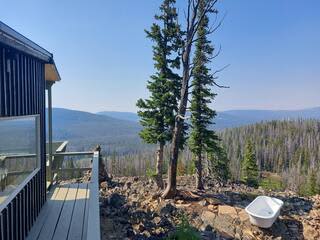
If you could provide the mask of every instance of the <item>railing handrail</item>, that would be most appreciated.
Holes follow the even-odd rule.
[[[0,157],[4,157],[4,159],[20,158],[26,158],[37,157],[37,154],[20,154],[22,155],[16,154],[18,155],[4,155]]]
[[[88,221],[87,236],[87,240],[100,240],[101,238],[100,230],[100,226],[99,193],[99,161],[100,155],[98,151],[95,151],[93,157],[92,163],[91,180],[89,186],[89,195],[90,193],[89,202]]]
[[[53,156],[83,156],[90,155],[94,155],[94,152],[90,151],[86,151],[88,152],[68,152],[54,153]]]
[[[92,155],[95,153],[91,151],[87,151],[85,152],[64,152],[54,153],[53,156],[83,156]],[[37,154],[16,154],[14,155],[2,155],[0,156],[6,159],[19,158],[26,158],[37,157]],[[49,155],[47,154],[46,154],[47,156]]]
[[[64,152],[68,144],[68,141],[64,141],[62,142],[61,142],[60,146],[57,148],[55,152],[58,153]]]

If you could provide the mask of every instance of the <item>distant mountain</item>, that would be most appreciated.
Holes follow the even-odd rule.
[[[54,140],[69,140],[71,149],[79,151],[87,150],[92,148],[96,145],[101,144],[104,151],[114,151],[123,152],[134,151],[145,146],[145,145],[141,143],[138,133],[140,130],[140,126],[137,122],[123,120],[101,115],[85,112],[59,108],[53,108],[53,136]]]
[[[138,134],[141,129],[137,114],[128,112],[102,112],[97,114],[60,108],[53,108],[53,136],[55,140],[69,140],[70,150],[75,150],[80,151],[92,149],[96,145],[101,144],[104,151],[111,153],[115,151],[123,154],[137,152],[141,150],[150,149],[150,145],[143,144]],[[320,119],[320,108],[307,109],[294,111],[248,110],[235,110],[219,112],[215,122],[214,128],[220,130],[247,125],[263,121],[276,120],[299,119]]]
[[[99,112],[96,114],[112,117],[118,119],[126,120],[131,121],[138,122],[139,120],[139,118],[137,114],[132,112],[125,112],[109,111],[101,111],[103,112]]]
[[[277,120],[300,119],[320,119],[320,107],[315,108],[306,109],[298,110],[231,110],[227,111],[219,112],[215,120],[215,129],[222,129],[242,126],[260,122],[263,121]]]
[[[276,120],[299,119],[320,119],[320,107],[315,108],[306,109],[298,110],[233,110],[218,112],[217,116],[215,120],[215,124],[214,128],[218,130],[246,125],[255,123],[263,121]],[[126,120],[135,122],[139,122],[139,118],[136,113],[128,112],[120,112],[104,111],[97,114],[111,117],[122,120]]]

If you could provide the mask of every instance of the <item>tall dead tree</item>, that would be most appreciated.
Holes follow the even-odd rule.
[[[187,108],[191,74],[192,74],[192,66],[191,62],[192,48],[195,41],[197,31],[200,23],[204,17],[210,13],[217,14],[217,9],[216,11],[215,6],[219,0],[188,0],[187,5],[186,22],[186,27],[184,43],[181,57],[183,70],[182,73],[181,94],[181,98],[179,103],[177,115],[175,119],[175,125],[174,127],[171,145],[169,166],[168,169],[168,183],[162,195],[163,198],[173,198],[176,194],[176,188],[177,166],[179,151],[183,137],[184,124]],[[204,1],[204,11],[199,15],[199,6],[202,1]],[[210,34],[216,30],[218,26],[211,28],[207,34]]]

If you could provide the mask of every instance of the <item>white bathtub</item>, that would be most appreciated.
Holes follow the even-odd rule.
[[[255,225],[262,228],[270,228],[280,214],[280,210],[283,205],[283,201],[279,199],[266,196],[258,196],[255,200],[250,203],[245,209],[245,210],[249,215],[250,222],[254,225]]]

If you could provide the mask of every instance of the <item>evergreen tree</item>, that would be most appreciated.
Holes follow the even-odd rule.
[[[165,144],[171,139],[177,110],[177,103],[180,97],[181,77],[172,70],[180,68],[180,59],[177,53],[181,45],[181,34],[179,25],[177,22],[177,13],[174,5],[176,0],[164,0],[160,8],[160,15],[154,16],[158,23],[153,24],[150,31],[146,31],[147,35],[154,43],[153,50],[153,58],[155,62],[155,66],[156,72],[148,82],[147,87],[151,95],[148,100],[139,99],[136,106],[141,109],[138,112],[143,129],[140,133],[140,137],[146,142],[152,144],[158,144],[158,148],[156,153],[157,157],[157,165],[156,169],[157,183],[159,187],[163,187],[162,175],[163,169],[163,153]]]
[[[317,185],[317,179],[316,172],[313,170],[311,170],[311,172],[309,176],[308,183],[308,195],[314,195],[318,193],[319,193],[319,189]]]
[[[211,171],[210,171],[214,176],[216,179],[222,182],[226,182],[230,177],[229,160],[227,156],[227,154],[225,150],[222,146],[220,146],[213,152],[209,152],[208,156],[211,166],[209,166]]]
[[[251,141],[249,140],[246,145],[244,156],[244,158],[242,162],[241,171],[242,171],[241,175],[242,181],[244,181],[248,186],[252,186],[256,187],[258,184],[258,180],[259,172],[258,167],[256,161],[256,156],[255,154],[253,145]]]
[[[216,94],[212,92],[211,88],[214,84],[214,78],[210,71],[208,65],[211,61],[214,49],[210,40],[206,37],[209,33],[209,19],[207,15],[203,16],[206,4],[206,0],[200,1],[198,17],[199,21],[199,26],[197,32],[197,38],[195,46],[195,53],[193,61],[194,67],[192,73],[193,74],[190,112],[191,112],[191,130],[189,146],[194,158],[196,171],[196,185],[197,189],[203,189],[202,175],[203,155],[207,152],[213,154],[220,150],[218,145],[219,139],[215,133],[210,127],[213,123],[212,119],[216,116],[216,112],[209,107],[209,105],[213,100]]]
[[[191,57],[193,54],[193,45],[196,39],[196,33],[203,16],[207,15],[208,13],[213,14],[217,14],[217,10],[215,8],[217,0],[206,0],[204,10],[201,18],[197,18],[199,15],[199,6],[202,0],[195,0],[193,1],[185,1],[187,5],[186,20],[183,43],[181,49],[182,74],[181,83],[180,100],[178,104],[178,110],[175,118],[175,122],[173,130],[171,143],[170,154],[170,158],[168,168],[168,179],[166,189],[162,192],[162,197],[167,199],[175,197],[177,193],[177,167],[179,155],[181,149],[182,143],[185,139],[184,137],[186,113],[188,105],[188,101],[190,86],[191,74],[192,66]],[[211,33],[216,29],[215,27]]]

